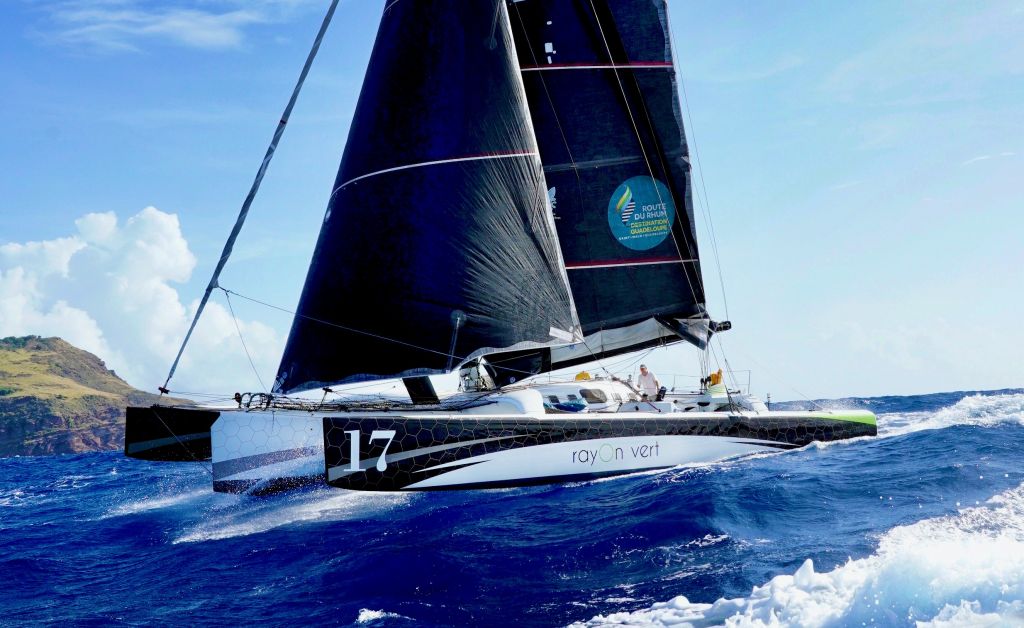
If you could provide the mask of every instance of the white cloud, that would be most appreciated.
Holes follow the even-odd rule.
[[[1014,152],[1005,151],[995,155],[986,154],[977,156],[962,162],[961,165],[966,166],[971,164],[996,158],[1002,158],[1015,156]]]
[[[283,21],[300,8],[315,5],[307,0],[251,0],[247,2],[232,0],[188,0],[175,6],[159,3],[147,3],[136,0],[65,0],[45,6],[51,23],[44,31],[51,39],[65,44],[106,51],[139,51],[144,41],[157,41],[193,48],[212,50],[239,48],[244,43],[248,26]]]
[[[707,69],[688,73],[687,78],[711,83],[728,84],[752,82],[770,79],[805,65],[805,59],[798,55],[790,53],[783,53],[771,59],[767,59],[745,55],[739,67],[725,67],[712,61],[703,61],[708,64]]]
[[[181,232],[177,217],[149,206],[121,224],[114,213],[88,214],[76,221],[77,234],[45,242],[13,243],[0,246],[0,336],[36,334],[45,336],[56,335],[101,357],[124,378],[137,387],[150,390],[162,383],[199,301],[184,306],[174,285],[188,281],[197,262]],[[231,393],[238,389],[258,389],[229,311],[221,304],[211,300],[199,324],[172,384],[172,389],[202,392]],[[260,322],[239,321],[243,336],[264,381],[270,381],[281,351],[281,339],[274,329]]]
[[[862,184],[862,181],[856,180],[858,181],[851,181],[832,185],[827,188],[830,191],[839,191],[851,188],[856,187]]]
[[[907,7],[911,17],[904,20],[895,19],[889,34],[869,44],[861,51],[838,64],[821,85],[826,93],[845,101],[912,105],[953,101],[973,101],[981,94],[1010,88],[1024,70],[1024,38],[1019,37],[1023,22],[1016,0],[997,0],[992,2],[975,4],[964,3],[934,4],[925,12],[919,7]]]
[[[966,166],[978,162],[992,159],[992,155],[981,155],[972,158],[965,161],[960,164]]]
[[[71,258],[75,253],[85,246],[78,238],[72,237],[43,242],[29,242],[24,244],[10,243],[0,246],[0,264],[6,267],[23,266],[33,267],[46,274],[56,273],[66,277],[68,273],[68,265]]]

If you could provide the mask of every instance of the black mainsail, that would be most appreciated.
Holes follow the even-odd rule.
[[[441,373],[472,357],[503,350],[520,350],[579,340],[578,324],[564,270],[504,0],[439,0],[432,2],[390,2],[386,5],[337,177],[274,388],[283,393],[357,381]]]
[[[560,245],[586,343],[551,349],[546,365],[549,370],[681,340],[704,347],[712,325],[705,311],[690,185],[690,167],[672,54],[665,0],[520,0],[510,5],[512,28],[556,220]],[[515,365],[511,376],[526,366],[521,353],[510,359],[493,355],[492,365]]]

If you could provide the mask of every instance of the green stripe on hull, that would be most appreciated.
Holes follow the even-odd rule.
[[[870,425],[877,426],[876,417],[871,411],[840,411],[838,412],[812,412],[808,413],[810,417],[821,419],[848,422],[853,422]]]
[[[811,419],[864,424],[865,425],[877,426],[876,417],[874,413],[864,410],[815,411],[773,411],[758,415],[767,418],[804,420]]]

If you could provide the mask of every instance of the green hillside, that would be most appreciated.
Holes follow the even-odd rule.
[[[182,400],[163,398],[134,389],[122,380],[97,357],[58,338],[26,337],[0,338],[0,456],[49,454],[118,449],[123,446],[124,428],[124,410],[127,405],[149,405],[159,400],[163,403],[188,403]]]

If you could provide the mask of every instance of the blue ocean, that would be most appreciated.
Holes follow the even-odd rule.
[[[352,493],[327,488],[264,498],[211,493],[208,467],[187,463],[148,463],[126,459],[117,452],[0,460],[0,623],[235,625],[244,621],[276,625],[421,626],[479,625],[980,626],[1024,625],[1024,389],[830,401],[824,405],[867,408],[879,415],[879,436],[736,460],[702,468],[678,469],[577,484],[504,490],[407,494]]]

